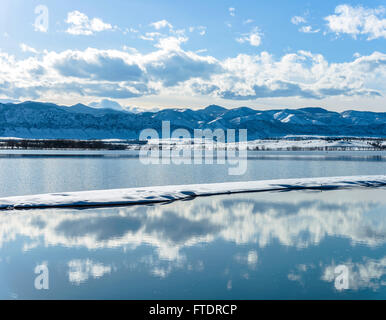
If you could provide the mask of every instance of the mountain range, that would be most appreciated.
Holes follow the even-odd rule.
[[[48,103],[27,101],[20,103],[0,103],[0,137],[11,137],[45,139],[137,139],[141,130],[151,128],[161,132],[162,121],[170,121],[171,129],[184,128],[193,133],[193,129],[248,129],[248,140],[263,138],[283,137],[290,135],[344,136],[371,137],[386,137],[386,113],[380,113],[348,110],[340,113],[318,108],[283,109],[261,111],[245,107],[230,109],[215,105],[198,110],[184,109],[165,109],[155,112],[142,112],[136,113],[104,108],[94,108],[81,104],[77,104],[69,107]]]

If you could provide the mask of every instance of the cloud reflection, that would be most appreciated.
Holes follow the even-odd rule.
[[[371,289],[375,291],[381,286],[386,286],[386,255],[384,257],[380,259],[376,259],[364,258],[362,262],[356,262],[348,261],[344,263],[338,263],[344,265],[349,268],[349,290],[355,290],[367,288]],[[332,262],[331,265],[325,266],[324,271],[322,276],[322,280],[329,282],[334,282],[336,274],[334,274],[335,268],[338,265],[334,262]]]
[[[331,192],[294,192],[286,194],[273,193],[224,196],[197,199],[189,202],[177,202],[166,205],[142,206],[80,210],[43,210],[8,212],[0,215],[0,248],[20,236],[25,238],[24,250],[40,245],[46,246],[83,247],[89,249],[112,248],[119,247],[129,249],[145,244],[154,247],[161,259],[176,260],[184,248],[202,243],[208,243],[218,239],[240,244],[254,243],[261,247],[266,247],[273,241],[277,241],[283,245],[304,248],[320,243],[326,236],[347,238],[354,244],[360,243],[369,246],[383,245],[386,238],[386,219],[383,213],[386,206],[386,202],[374,193],[384,193],[384,190],[343,190]]]
[[[209,266],[199,258],[193,256],[189,248],[198,248],[217,243],[230,243],[238,247],[231,257],[242,269],[241,277],[248,280],[252,274],[264,267],[264,248],[277,244],[302,250],[311,247],[317,247],[324,239],[332,237],[346,239],[352,247],[361,246],[376,248],[385,244],[386,234],[386,218],[384,214],[386,205],[385,189],[359,189],[322,192],[297,191],[286,193],[257,193],[210,197],[161,205],[139,206],[116,208],[99,208],[80,210],[58,209],[4,212],[0,216],[0,248],[4,248],[10,243],[19,241],[21,250],[25,252],[50,247],[58,247],[89,250],[90,257],[98,250],[120,249],[126,254],[113,264],[107,259],[100,262],[88,257],[87,253],[80,258],[69,255],[66,264],[69,283],[79,285],[87,281],[107,276],[117,269],[134,270],[146,270],[156,278],[164,278],[178,270],[186,272],[201,272]],[[365,262],[352,264],[352,288],[376,288],[384,284],[385,266],[385,258],[376,261],[369,258]],[[288,281],[305,285],[305,274],[309,272],[320,272],[317,277],[330,282],[333,265],[320,265],[320,271],[316,269],[317,262],[309,261],[286,271]],[[138,248],[142,248],[127,260],[126,253],[134,252]],[[231,281],[228,290],[232,288]]]
[[[95,262],[89,259],[82,260],[80,259],[76,259],[68,262],[69,271],[68,272],[69,281],[74,284],[78,285],[87,281],[91,277],[95,279],[102,277],[106,274],[110,274],[113,268],[109,265],[105,265],[101,263]]]

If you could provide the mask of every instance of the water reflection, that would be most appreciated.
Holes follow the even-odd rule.
[[[386,286],[386,255],[382,259],[371,259],[367,257],[364,257],[363,261],[355,263],[351,261],[346,261],[342,263],[349,267],[349,282],[351,289],[356,290],[365,288],[369,288],[375,291],[382,286]],[[329,282],[333,282],[335,279],[334,271],[337,264],[333,261],[331,265],[325,266],[323,274],[322,279]]]
[[[139,279],[145,275],[146,291],[136,293],[143,298],[161,297],[166,298],[176,297],[185,291],[184,297],[199,297],[192,285],[202,278],[212,282],[224,281],[213,297],[209,291],[207,297],[258,298],[265,293],[272,298],[286,298],[297,292],[293,285],[308,288],[308,294],[315,297],[339,294],[333,288],[335,265],[344,264],[350,267],[351,292],[364,288],[378,291],[385,286],[386,260],[384,254],[386,235],[386,189],[355,189],[323,192],[262,193],[211,197],[162,205],[78,210],[44,210],[5,212],[0,215],[0,251],[4,261],[0,261],[1,278],[7,277],[11,279],[7,287],[15,287],[27,296],[36,296],[36,291],[27,293],[25,288],[11,280],[19,276],[17,268],[12,267],[21,260],[27,265],[47,261],[58,277],[79,288],[90,282],[106,280],[118,287],[127,280],[137,283],[132,277]],[[160,279],[173,282],[182,275],[189,288],[188,293],[176,284],[173,292],[154,291]],[[264,289],[260,286],[252,288],[242,281],[253,283],[274,275],[281,288]],[[71,293],[71,289],[63,282],[59,287],[62,291],[49,291],[55,297]],[[120,297],[135,298],[136,287],[132,285],[131,291],[122,293]],[[84,297],[95,297],[94,292],[84,291]],[[186,279],[186,274],[190,274],[191,278]],[[103,293],[108,296],[108,288]]]
[[[181,165],[173,164],[147,165],[140,161],[139,158],[125,152],[94,152],[24,151],[0,151],[0,181],[7,182],[0,184],[0,197],[45,193],[58,193],[71,191],[92,190],[167,185],[209,183],[276,179],[336,176],[369,175],[377,175],[386,171],[386,151],[360,152],[345,151],[341,152],[267,152],[248,152],[247,173],[240,176],[228,176],[228,170],[236,164],[217,164],[216,160],[212,165],[207,164]]]
[[[113,266],[108,265],[104,265],[101,263],[95,262],[89,259],[79,260],[81,259],[75,259],[68,262],[68,266],[69,270],[68,272],[69,282],[79,285],[82,283],[87,281],[91,277],[95,279],[99,278],[106,274],[110,274]]]
[[[151,244],[164,252],[173,251],[202,242],[211,242],[218,238],[238,244],[247,243],[257,243],[259,247],[265,247],[275,240],[286,246],[306,247],[320,243],[326,236],[331,235],[348,238],[354,243],[361,243],[371,246],[383,244],[386,238],[386,218],[383,211],[385,203],[373,193],[384,193],[384,190],[351,190],[334,192],[291,192],[287,194],[280,193],[220,196],[173,203],[165,205],[141,206],[79,210],[44,210],[5,212],[0,217],[0,245],[22,235],[28,238],[27,242],[33,241],[45,246],[85,247],[89,249],[123,247],[130,245]],[[176,258],[173,252],[167,259],[171,260]],[[365,194],[369,199],[362,199]]]

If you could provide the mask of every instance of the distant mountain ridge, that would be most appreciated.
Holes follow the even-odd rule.
[[[248,139],[281,137],[289,135],[346,136],[386,137],[386,113],[381,113],[362,111],[345,111],[340,113],[318,108],[282,109],[260,111],[245,107],[229,109],[216,105],[212,105],[200,110],[182,109],[166,109],[155,112],[147,112],[135,113],[110,109],[94,108],[79,104],[70,107],[60,106],[55,104],[28,101],[21,103],[0,103],[0,137],[11,137],[45,139],[137,139],[142,129],[151,128],[161,132],[162,121],[170,121],[171,129],[184,128],[191,132],[195,129],[248,129]]]

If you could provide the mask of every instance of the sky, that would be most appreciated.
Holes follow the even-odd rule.
[[[33,100],[68,105],[80,103],[100,107],[154,109],[176,107],[201,108],[211,104],[217,104],[228,108],[246,106],[258,109],[320,107],[340,112],[348,109],[386,112],[386,7],[384,1],[346,1],[232,0],[195,0],[188,1],[166,0],[69,0],[65,1],[41,0],[0,0],[0,101],[18,101]]]

